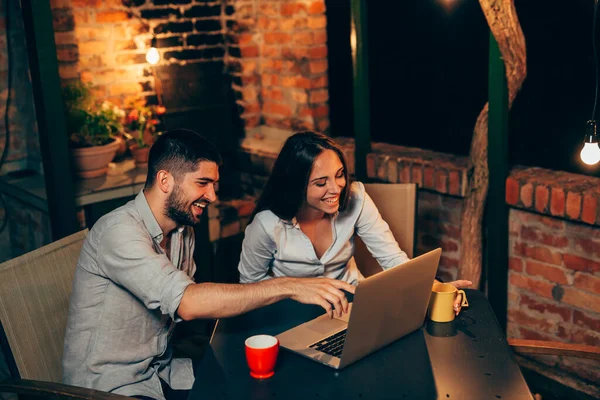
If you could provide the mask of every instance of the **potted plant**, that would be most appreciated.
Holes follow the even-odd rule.
[[[63,89],[63,98],[65,109],[66,123],[76,176],[84,179],[97,177],[106,174],[109,165],[121,145],[115,138],[122,129],[121,122],[124,116],[124,111],[118,107],[108,102],[97,103],[91,94],[90,86],[80,82],[67,84]]]
[[[160,118],[164,114],[166,110],[164,106],[147,106],[143,100],[139,99],[131,104],[124,124],[129,147],[135,162],[137,166],[145,166],[148,162],[149,151],[156,138],[161,132],[162,123]]]

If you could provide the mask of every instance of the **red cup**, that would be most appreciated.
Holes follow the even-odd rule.
[[[274,375],[274,369],[278,355],[279,345],[278,339],[273,336],[267,335],[255,335],[245,340],[245,353],[251,376],[258,379],[263,379],[268,378]]]

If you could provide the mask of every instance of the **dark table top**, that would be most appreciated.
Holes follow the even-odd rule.
[[[245,361],[244,342],[247,337],[257,334],[277,334],[323,313],[322,308],[301,304],[288,300],[233,318],[219,320],[211,344],[212,349],[196,370],[196,379],[190,399],[226,398],[231,399],[403,399],[533,399],[483,292],[467,290],[470,308],[464,309],[454,322],[441,324],[428,321],[418,330],[341,370],[336,370],[280,348],[274,377],[264,380],[251,378]]]

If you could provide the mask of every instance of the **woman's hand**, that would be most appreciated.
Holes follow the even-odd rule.
[[[450,284],[454,286],[458,289],[463,289],[468,287],[472,285],[472,282],[468,280],[455,280],[457,281],[447,282]],[[461,304],[463,300],[463,297],[462,293],[459,293],[454,302],[454,303],[453,307],[456,315],[460,313],[461,308]]]

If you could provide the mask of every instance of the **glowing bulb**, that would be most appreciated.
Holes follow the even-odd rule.
[[[155,47],[150,47],[147,52],[146,55],[146,59],[149,64],[153,65],[157,64],[160,59],[160,54],[157,48]]]
[[[580,153],[581,160],[588,165],[594,165],[600,161],[600,148],[597,142],[592,143],[584,143],[584,146]]]

